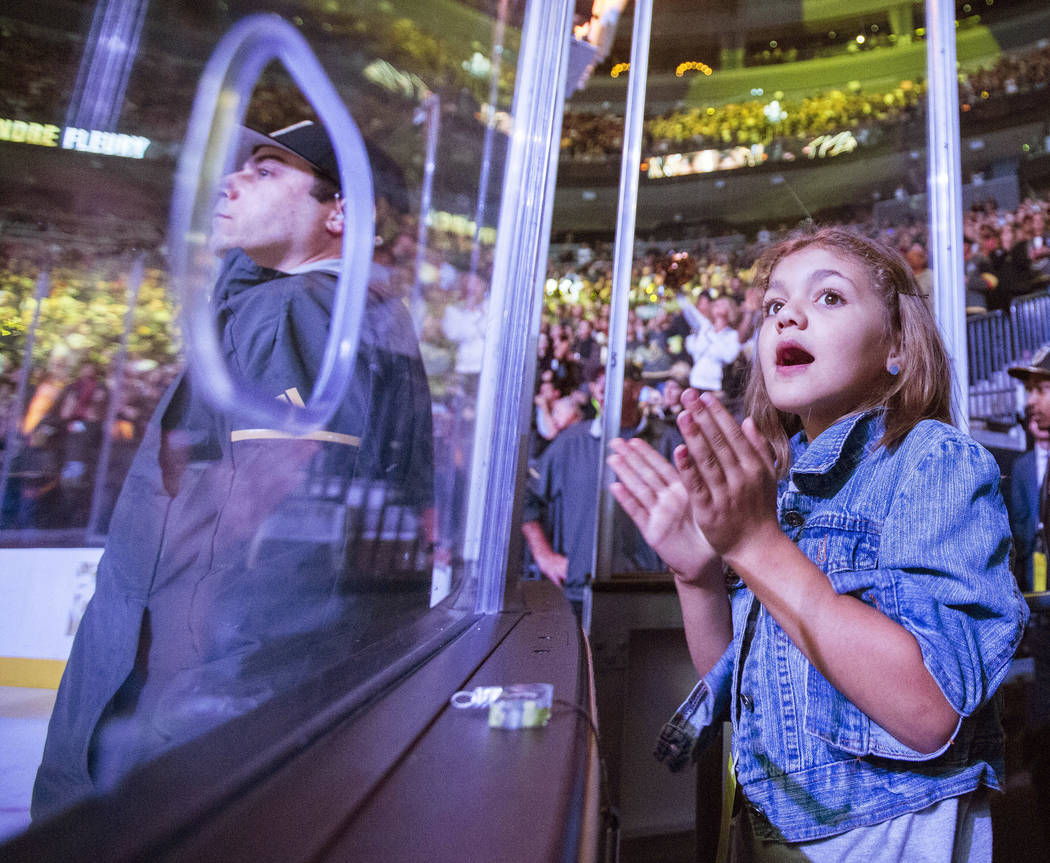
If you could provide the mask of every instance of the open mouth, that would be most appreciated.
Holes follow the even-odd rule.
[[[814,361],[814,356],[799,345],[795,343],[788,342],[777,346],[776,354],[776,362],[777,366],[798,366],[808,364]]]

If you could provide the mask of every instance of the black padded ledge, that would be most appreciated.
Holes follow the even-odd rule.
[[[592,675],[585,637],[559,589],[548,581],[522,584],[523,608],[508,613],[465,618],[447,630],[447,641],[435,653],[368,698],[332,691],[304,715],[302,691],[269,702],[257,711],[137,771],[115,794],[88,801],[0,846],[0,861],[299,861],[590,860],[596,858],[599,827],[599,787],[596,743],[585,713],[591,713]],[[553,683],[555,706],[546,728],[509,731],[488,728],[486,710],[456,710],[448,704],[453,692],[479,685]],[[335,673],[315,680],[308,701],[339,680]]]

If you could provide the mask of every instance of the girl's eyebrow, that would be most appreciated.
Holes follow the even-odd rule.
[[[807,280],[807,286],[811,287],[829,277],[837,277],[843,280],[852,286],[855,286],[851,279],[839,271],[834,269],[823,268],[813,271],[809,276]],[[781,291],[785,289],[782,281],[778,279],[774,279],[769,282],[764,295],[773,290]]]
[[[839,271],[832,269],[819,269],[812,272],[808,280],[808,284],[811,285],[818,283],[829,277],[837,277],[845,281],[852,286],[854,284],[851,279]]]

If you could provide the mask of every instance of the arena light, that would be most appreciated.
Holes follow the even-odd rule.
[[[685,72],[695,70],[702,72],[706,76],[710,76],[713,71],[711,67],[704,63],[699,61],[684,61],[677,66],[675,70],[675,75],[680,78],[684,76]]]
[[[139,43],[149,0],[100,0],[95,7],[90,32],[86,41],[66,118],[66,126],[113,133],[119,120],[132,67],[137,56]]]
[[[421,101],[430,95],[430,90],[423,80],[413,73],[402,71],[386,60],[376,58],[363,69],[363,76],[373,83],[391,92],[407,98]]]

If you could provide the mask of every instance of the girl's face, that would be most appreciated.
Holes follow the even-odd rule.
[[[782,259],[773,269],[764,299],[765,316],[759,335],[758,350],[763,379],[771,402],[778,410],[798,415],[810,441],[843,416],[849,414],[885,387],[890,361],[900,361],[894,352],[887,309],[872,285],[867,268],[848,254],[812,245]]]

